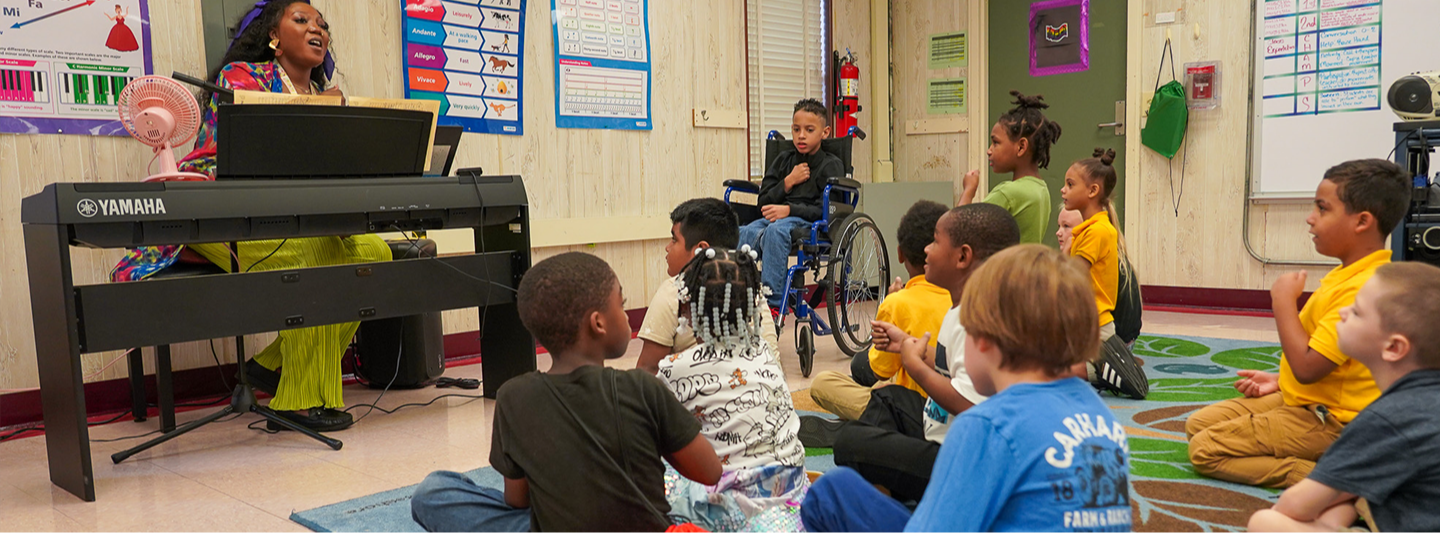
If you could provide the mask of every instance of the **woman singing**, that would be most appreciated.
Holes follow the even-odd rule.
[[[246,17],[220,67],[208,79],[224,88],[296,94],[340,94],[339,88],[328,86],[330,30],[322,15],[304,0],[275,0],[257,3],[255,10]],[[255,388],[275,394],[268,407],[300,424],[319,431],[341,430],[354,423],[351,416],[343,411],[341,359],[358,328],[358,322],[281,331],[278,339],[248,361],[243,370]],[[380,237],[370,234],[345,237],[328,237],[239,242],[238,261],[242,272],[290,269],[392,260],[390,249]],[[143,248],[132,251],[115,269],[114,281],[138,280],[169,266],[177,260],[207,260],[229,271],[232,257],[227,244],[204,244],[185,247],[172,246]],[[216,176],[216,111],[220,96],[211,94],[194,150],[179,165],[182,170]],[[282,429],[271,422],[271,430]]]

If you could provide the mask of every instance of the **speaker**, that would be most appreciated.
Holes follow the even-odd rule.
[[[1387,102],[1394,113],[1402,119],[1407,121],[1424,120],[1434,120],[1437,116],[1435,104],[1440,92],[1440,72],[1424,72],[1401,77],[1392,84],[1387,93]]]
[[[417,388],[425,386],[443,374],[445,366],[441,312],[435,312],[411,316],[361,322],[357,337],[355,374],[370,388]]]

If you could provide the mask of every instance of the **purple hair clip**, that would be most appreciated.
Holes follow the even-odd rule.
[[[235,35],[228,48],[233,48],[235,42],[248,26],[257,19],[269,2],[269,0],[261,0],[256,2],[254,6],[242,19],[236,30]],[[331,53],[327,50],[322,66],[328,80],[334,77],[335,66],[335,62]],[[310,0],[299,0],[308,4]]]

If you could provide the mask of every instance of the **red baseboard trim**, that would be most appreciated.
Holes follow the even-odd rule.
[[[1185,287],[1150,285],[1141,285],[1145,310],[1241,316],[1272,316],[1270,291],[1265,290],[1205,288],[1201,287]],[[1298,302],[1302,307],[1312,294],[1305,291]]]

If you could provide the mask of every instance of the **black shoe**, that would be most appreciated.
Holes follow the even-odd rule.
[[[264,392],[272,396],[276,394],[281,375],[279,369],[271,371],[252,359],[246,361],[243,370],[246,374],[246,379],[253,388],[258,391]],[[238,373],[235,379],[239,380]]]
[[[833,448],[836,438],[841,427],[845,424],[846,420],[825,418],[816,416],[806,415],[800,417],[800,426],[798,437],[804,447],[823,448]]]
[[[308,411],[308,416],[289,411],[274,411],[279,415],[306,428],[319,432],[339,431],[351,427],[354,423],[353,417],[349,413],[327,408],[313,408]],[[267,428],[271,431],[289,430],[288,428],[273,421],[267,421]]]
[[[1094,365],[1095,379],[1094,385],[1103,390],[1138,400],[1143,400],[1148,394],[1148,378],[1128,348],[1118,336],[1113,336],[1101,344],[1099,361]]]

